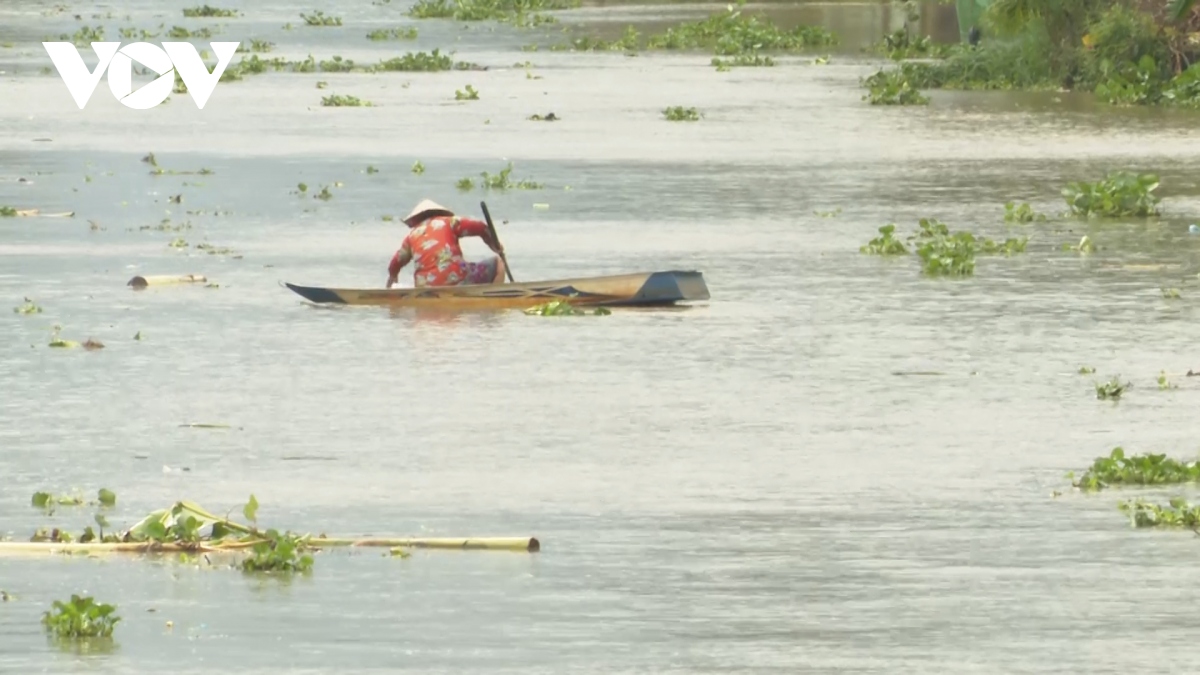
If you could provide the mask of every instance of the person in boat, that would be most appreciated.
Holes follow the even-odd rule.
[[[493,238],[486,222],[454,215],[452,211],[430,200],[421,200],[404,220],[410,229],[401,246],[389,262],[387,288],[391,288],[397,281],[400,270],[412,261],[415,265],[414,282],[415,287],[503,283],[506,271],[502,258],[493,257],[477,262],[464,260],[459,241],[462,237],[477,236],[495,253],[503,254],[503,246]]]

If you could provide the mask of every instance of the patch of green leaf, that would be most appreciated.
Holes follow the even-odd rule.
[[[1097,370],[1093,367],[1086,366],[1082,366],[1077,370],[1078,374],[1085,375],[1090,374],[1094,374]]]
[[[322,11],[318,10],[310,14],[300,13],[299,15],[308,26],[321,26],[325,27],[332,26],[342,26],[342,21],[341,17],[325,15]]]
[[[700,121],[701,115],[696,108],[685,108],[681,106],[674,106],[663,109],[662,113],[665,119],[669,121]]]
[[[106,638],[111,637],[115,625],[122,619],[114,613],[117,608],[113,605],[96,603],[92,597],[72,595],[69,601],[54,601],[50,610],[44,613],[41,622],[54,637],[69,639]]]
[[[26,315],[42,313],[42,308],[34,303],[30,298],[26,297],[23,304],[13,308],[14,313]]]
[[[368,101],[362,100],[354,96],[333,94],[328,96],[322,97],[321,104],[324,107],[370,107],[374,104]]]
[[[418,31],[416,27],[408,27],[406,28],[380,29],[374,30],[367,34],[367,38],[373,41],[398,40],[415,40],[418,36]]]
[[[711,65],[715,67],[717,71],[724,72],[736,67],[772,67],[777,64],[771,57],[759,54],[740,54],[735,56],[726,58],[714,57],[711,61]]]
[[[167,33],[167,37],[177,40],[184,40],[192,38],[211,38],[216,33],[210,28],[202,28],[192,31],[180,26],[173,26]]]
[[[589,312],[582,308],[572,305],[569,301],[565,300],[557,300],[546,303],[525,309],[524,313],[528,315],[541,316],[571,316],[594,315],[610,315],[612,311],[604,307],[598,307],[593,312]]]
[[[1036,221],[1041,222],[1047,220],[1044,214],[1038,213],[1027,203],[1021,203],[1019,206],[1010,201],[1005,204],[1005,211],[1004,220],[1008,222],[1027,223]]]
[[[744,14],[745,0],[738,1],[700,21],[682,23],[648,38],[647,47],[653,49],[680,50],[712,50],[716,56],[730,56],[775,51],[798,51],[814,47],[837,45],[837,37],[823,27],[802,25],[790,30],[781,29],[764,15]]]
[[[906,254],[909,252],[905,244],[893,235],[897,225],[890,223],[877,229],[881,235],[869,241],[867,245],[860,247],[860,252],[866,254],[889,256]]]
[[[1181,293],[1179,289],[1175,288],[1161,288],[1160,290],[1161,294],[1164,299],[1181,299]]]
[[[380,61],[372,70],[386,72],[396,71],[407,72],[427,72],[457,70],[472,70],[478,68],[475,64],[463,62],[456,62],[448,55],[441,53],[439,49],[435,49],[430,52],[409,52],[402,56]]]
[[[465,90],[455,90],[455,100],[478,100],[479,96],[478,92],[472,85],[469,84],[465,86]]]
[[[929,98],[923,95],[910,80],[902,69],[881,70],[864,79],[862,84],[869,90],[861,99],[868,101],[872,105],[925,105],[929,103]]]
[[[307,538],[288,533],[280,533],[271,528],[262,534],[264,541],[254,544],[250,556],[242,560],[241,569],[248,573],[310,573],[313,563],[313,557],[307,553]]]
[[[183,14],[185,17],[224,18],[233,18],[239,16],[240,12],[233,9],[225,9],[212,7],[207,4],[199,7],[187,8],[183,9]]]
[[[1095,182],[1071,182],[1061,192],[1072,213],[1083,216],[1112,217],[1146,217],[1159,215],[1158,204],[1160,200],[1154,193],[1161,183],[1155,174],[1137,174],[1123,171],[1111,172],[1102,180]]]
[[[1140,499],[1123,501],[1119,503],[1118,507],[1120,511],[1128,516],[1132,525],[1137,528],[1148,528],[1152,527],[1197,529],[1200,525],[1200,505],[1191,505],[1182,497],[1175,497],[1170,499],[1167,506],[1150,503]]]
[[[0,217],[17,217],[17,209],[13,207],[0,205]]]
[[[1140,486],[1170,484],[1194,483],[1200,480],[1200,461],[1181,462],[1168,457],[1164,454],[1150,454],[1127,456],[1122,447],[1116,447],[1106,456],[1096,458],[1091,466],[1082,475],[1078,481],[1073,481],[1073,486],[1084,491],[1096,491],[1113,486],[1134,485]]]
[[[1133,386],[1129,382],[1121,383],[1119,378],[1115,377],[1106,382],[1095,384],[1096,398],[1100,400],[1119,400],[1126,391]]]
[[[420,160],[416,160],[411,168],[411,172],[416,175],[420,175],[425,173],[425,167]]]

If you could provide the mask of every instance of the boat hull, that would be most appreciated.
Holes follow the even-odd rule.
[[[437,287],[379,289],[340,289],[298,286],[285,282],[288,288],[312,303],[401,307],[422,307],[456,309],[522,309],[554,301],[565,301],[573,305],[590,306],[665,306],[683,302],[708,300],[710,296],[702,273],[693,271],[666,271],[609,276],[521,283],[465,285]]]

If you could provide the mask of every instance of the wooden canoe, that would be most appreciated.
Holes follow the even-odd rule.
[[[521,283],[464,285],[437,287],[380,289],[340,289],[298,286],[285,282],[288,288],[311,302],[322,304],[371,305],[398,307],[422,307],[456,309],[522,309],[557,300],[564,300],[574,305],[595,306],[668,306],[680,302],[708,300],[710,296],[702,273],[694,271],[664,271],[610,276]]]

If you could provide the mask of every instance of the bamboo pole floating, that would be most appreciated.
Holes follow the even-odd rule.
[[[46,217],[74,217],[75,213],[71,212],[41,213],[40,209],[24,209],[20,210],[16,210],[16,215],[20,217],[31,217],[35,216]]]
[[[167,275],[145,276],[135,276],[126,284],[136,289],[143,289],[150,286],[190,283],[203,283],[208,281],[204,275],[189,274],[180,276]]]

